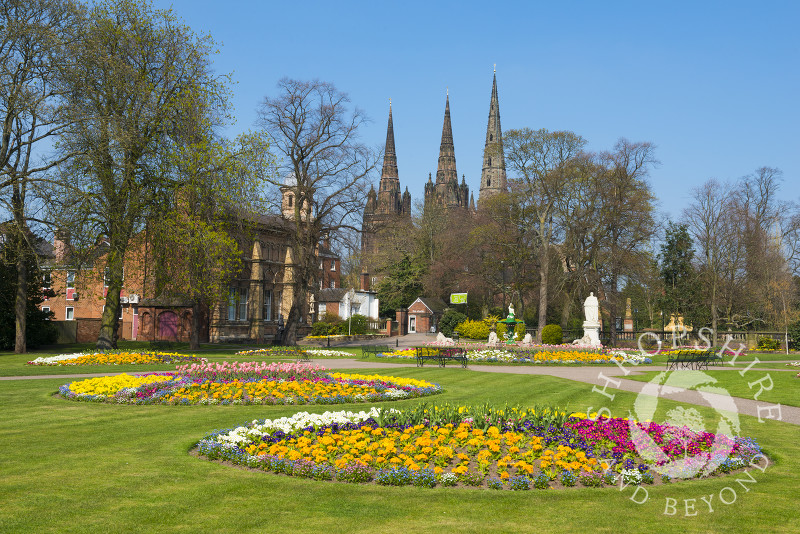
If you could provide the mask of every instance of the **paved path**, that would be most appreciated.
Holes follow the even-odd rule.
[[[664,366],[648,366],[624,367],[629,373],[617,366],[560,367],[552,366],[497,366],[472,364],[466,371],[554,376],[587,384],[587,393],[594,389],[603,391],[608,395],[613,395],[615,389],[673,400],[696,405],[728,410],[736,413],[769,419],[777,419],[791,424],[800,425],[800,408],[785,405],[779,406],[766,402],[670,386],[659,386],[644,382],[625,379],[628,374],[640,374],[647,371],[664,371]],[[357,359],[327,359],[315,361],[329,369],[397,369],[399,364],[364,361]],[[87,378],[120,374],[123,373],[101,373],[94,374],[18,376],[14,377],[0,377],[0,381],[7,380]],[[752,382],[767,375],[770,371],[781,372],[787,371],[752,368],[752,377],[741,378]],[[717,368],[726,371],[742,370],[733,368]],[[408,365],[413,366],[415,361],[409,360]],[[758,385],[752,391],[758,392]],[[426,334],[414,334],[421,337]],[[413,341],[418,344],[423,341]]]

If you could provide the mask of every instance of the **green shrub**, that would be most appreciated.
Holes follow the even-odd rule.
[[[507,332],[507,326],[506,324],[501,322],[497,322],[496,325],[496,332],[498,337],[502,340],[504,340]]]
[[[324,336],[330,334],[331,325],[325,322],[320,321],[312,324],[311,335],[314,336]]]
[[[769,337],[760,337],[758,340],[757,350],[761,350],[770,351],[774,351],[778,350],[779,346],[778,341],[773,339]]]
[[[561,326],[556,324],[550,324],[546,325],[542,331],[542,343],[549,345],[560,345],[563,341],[563,334]]]
[[[800,349],[800,320],[788,326],[788,335],[790,340],[789,349],[796,350]]]
[[[368,333],[369,323],[369,318],[360,314],[354,314],[348,320],[344,320],[340,326],[344,334],[348,334],[348,328],[351,335],[362,335]]]
[[[448,309],[443,315],[439,322],[439,331],[443,333],[446,337],[451,337],[457,326],[467,320],[467,316],[453,309]]]
[[[525,336],[527,332],[526,330],[526,326],[524,322],[523,322],[516,324],[515,331],[516,337],[518,341],[522,341]]]
[[[455,330],[461,337],[465,338],[481,340],[489,338],[490,327],[483,321],[478,321],[466,320],[457,326]]]

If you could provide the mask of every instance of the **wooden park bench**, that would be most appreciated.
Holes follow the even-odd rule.
[[[373,356],[377,356],[377,354],[388,354],[392,352],[388,346],[389,345],[362,345],[362,357],[365,358],[371,355]]]
[[[455,361],[461,364],[462,368],[467,368],[468,360],[465,349],[457,347],[415,347],[416,353],[417,366],[420,367],[424,366],[425,361],[430,360],[436,361],[440,367],[445,367],[447,361]]]
[[[708,349],[702,352],[695,352],[695,351],[669,355],[667,361],[667,370],[691,369],[693,370],[708,369],[709,363],[723,363],[723,357],[715,353],[714,349]]]

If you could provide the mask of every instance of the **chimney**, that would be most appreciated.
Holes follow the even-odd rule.
[[[65,259],[67,253],[67,249],[69,240],[69,236],[67,232],[59,230],[55,232],[53,243],[55,259],[56,263],[62,263]]]
[[[360,291],[370,291],[370,280],[369,273],[364,269],[363,269],[359,279],[360,281]]]
[[[330,241],[329,236],[325,236],[323,239],[323,248],[327,250],[325,251],[330,251]]]

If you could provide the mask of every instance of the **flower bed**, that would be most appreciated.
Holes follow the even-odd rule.
[[[185,365],[173,373],[150,374],[141,376],[120,375],[83,380],[61,386],[58,393],[70,400],[127,404],[237,404],[327,404],[387,401],[432,395],[442,391],[438,385],[415,379],[369,375],[329,373],[322,367],[305,364],[284,364],[257,362],[224,362],[219,364]]]
[[[450,486],[456,485],[514,489],[614,485],[620,477],[627,483],[638,484],[664,483],[672,479],[707,476],[738,470],[763,457],[759,445],[749,438],[735,438],[653,423],[634,423],[618,418],[589,419],[583,414],[568,415],[550,408],[497,410],[487,407],[421,406],[407,411],[373,408],[367,412],[326,412],[322,414],[299,413],[285,419],[254,421],[246,426],[216,431],[204,437],[197,445],[199,454],[209,459],[229,461],[239,465],[295,476],[350,482],[374,482],[385,485]],[[646,436],[659,444],[643,458],[635,446]],[[701,468],[687,476],[687,465]]]
[[[268,347],[259,349],[245,350],[236,352],[235,355],[246,355],[248,356],[257,355],[280,358],[298,358],[298,356],[304,352],[302,349],[291,347]]]
[[[26,363],[33,365],[65,366],[70,365],[102,365],[163,364],[193,362],[205,362],[206,360],[197,356],[174,353],[156,352],[149,351],[141,352],[119,351],[93,351],[88,352],[68,354],[46,357],[39,357]]]
[[[483,350],[472,350],[467,353],[468,360],[473,363],[485,362],[490,363],[529,364],[608,364],[615,361],[634,364],[649,364],[653,362],[649,356],[621,351],[553,350],[532,350],[481,349]],[[377,356],[381,357],[405,359],[415,359],[416,354],[414,349],[407,349]]]

